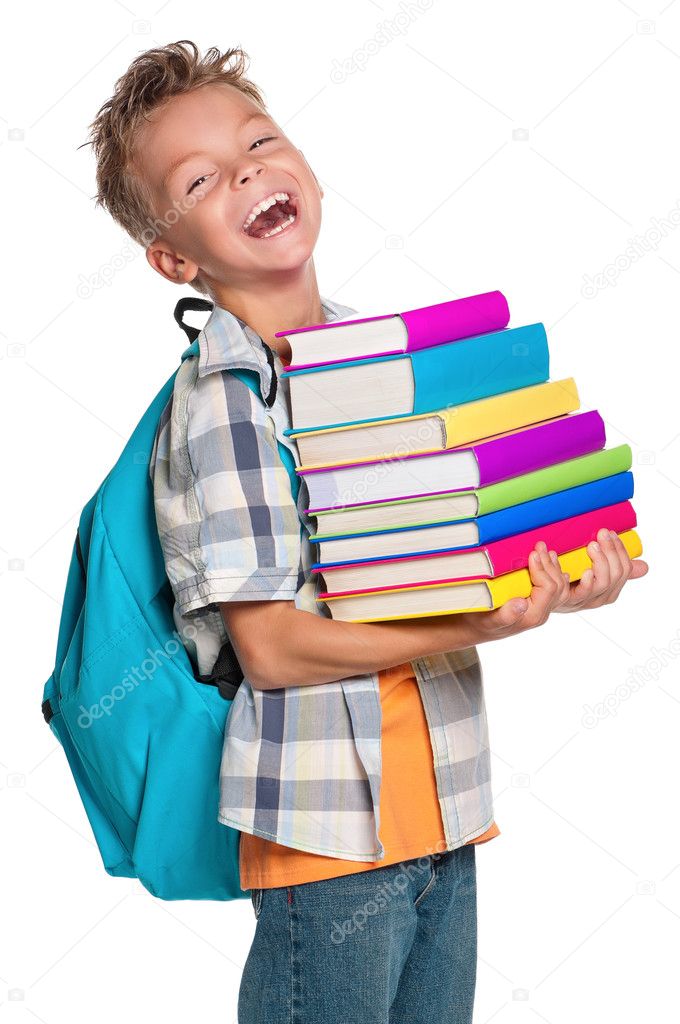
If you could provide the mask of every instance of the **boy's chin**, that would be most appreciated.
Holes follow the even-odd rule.
[[[254,241],[249,247],[258,263],[271,268],[290,269],[308,262],[313,253],[315,241],[300,233],[297,238],[288,240],[283,238],[276,240],[262,240]]]

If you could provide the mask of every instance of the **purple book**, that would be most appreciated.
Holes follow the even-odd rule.
[[[440,451],[344,465],[296,470],[307,482],[309,494],[309,513],[351,505],[363,505],[479,488],[600,450],[606,443],[605,424],[597,411],[567,415],[468,446]]]
[[[315,325],[276,332],[276,337],[287,337],[291,347],[291,362],[286,370],[295,370],[341,361],[408,353],[453,341],[501,330],[507,326],[509,319],[508,303],[500,291],[493,291],[398,313],[367,317],[353,317]]]

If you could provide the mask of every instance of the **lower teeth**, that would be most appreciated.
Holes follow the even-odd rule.
[[[289,215],[288,219],[280,224],[274,229],[259,237],[267,238],[278,233],[295,220],[295,215]]]

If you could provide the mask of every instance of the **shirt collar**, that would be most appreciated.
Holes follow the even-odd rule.
[[[215,304],[208,320],[197,337],[199,348],[198,376],[202,377],[215,371],[235,368],[255,371],[259,375],[260,387],[263,398],[269,394],[272,381],[272,369],[267,358],[263,340],[253,329],[233,313]],[[322,308],[327,322],[350,316],[356,313],[355,309],[321,297]]]

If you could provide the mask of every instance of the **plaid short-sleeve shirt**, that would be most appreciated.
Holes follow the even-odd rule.
[[[287,446],[299,466],[297,446],[283,431],[290,426],[290,401],[282,363],[275,352],[272,366],[260,335],[229,311],[216,305],[199,336],[199,356],[185,359],[176,376],[173,393],[161,416],[150,461],[157,524],[168,577],[175,597],[174,618],[179,632],[200,615],[203,627],[183,642],[199,673],[210,673],[227,634],[219,602],[273,599],[293,600],[298,608],[329,617],[328,607],[314,598],[322,583],[309,570],[314,559],[307,487],[302,479],[296,506],[287,471],[278,454],[277,439]],[[385,854],[378,835],[381,773],[381,712],[377,673],[365,673],[329,683],[261,690],[243,679],[228,714],[221,765],[219,819],[224,824],[297,849],[355,861],[379,861]],[[488,729],[480,664],[475,647],[412,661],[428,724],[438,793],[448,850],[462,845],[486,831],[493,821]],[[228,371],[231,367],[253,370],[259,375],[261,398]],[[321,299],[327,322],[357,313],[352,308]]]

